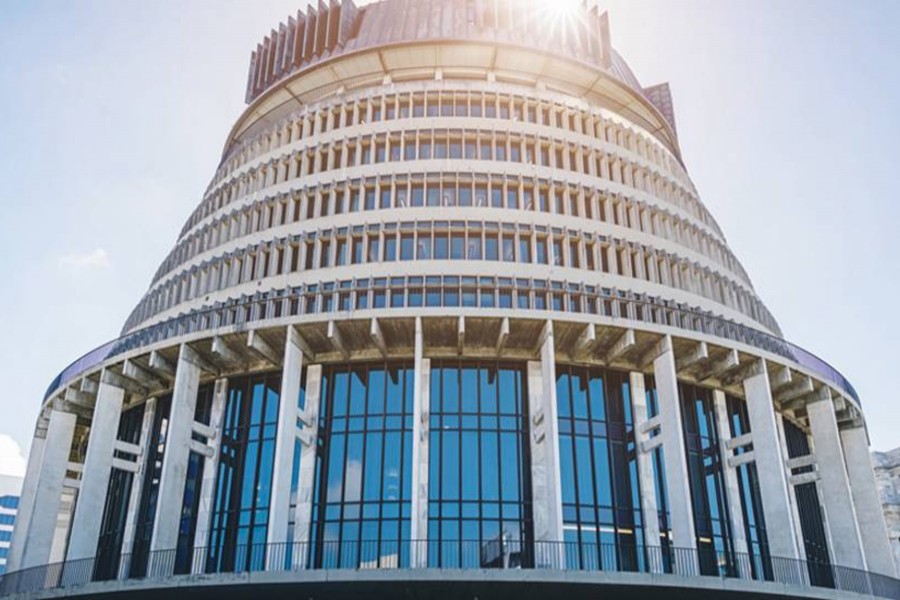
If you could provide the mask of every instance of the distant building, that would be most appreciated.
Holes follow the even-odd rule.
[[[7,557],[9,553],[19,502],[19,498],[22,485],[22,478],[0,475],[0,575],[4,574],[6,570]]]
[[[895,564],[900,566],[900,447],[888,452],[872,452],[872,459],[892,551]]]

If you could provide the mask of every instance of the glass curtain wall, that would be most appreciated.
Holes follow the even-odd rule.
[[[816,481],[793,486],[797,505],[810,580],[813,585],[825,587],[834,587],[834,582],[825,526]],[[792,422],[783,418],[783,426],[789,459],[810,455],[811,450],[807,434]],[[792,476],[814,471],[813,465],[791,470]]]
[[[735,559],[722,466],[719,437],[717,429],[714,405],[711,391],[697,386],[680,383],[679,387],[694,520],[700,570],[703,575],[736,576]]]
[[[771,580],[773,576],[757,470],[755,462],[749,462],[738,466],[735,470],[738,482],[744,526],[744,533],[747,541],[749,564],[753,578]],[[749,417],[746,402],[738,398],[727,396],[726,401],[731,437],[735,438],[750,433]],[[752,445],[737,448],[734,455],[739,456],[753,450]]]
[[[95,580],[108,580],[118,577],[123,539],[134,475],[132,472],[112,468],[110,476],[106,499],[103,511],[93,576]],[[145,408],[145,403],[122,412],[120,419],[116,439],[131,444],[139,444]],[[115,450],[114,457],[130,461],[135,460],[136,456]]]
[[[623,571],[642,570],[645,560],[643,526],[629,378],[628,373],[593,368],[556,365],[564,538],[566,545],[566,567],[579,569]]]
[[[147,454],[139,508],[136,522],[135,539],[132,550],[130,577],[137,578],[146,576],[147,572],[150,548],[154,525],[164,455],[166,450],[166,445],[172,396],[168,394],[157,398],[152,429],[147,446]]]
[[[260,570],[265,568],[266,541],[271,493],[271,485],[280,394],[281,372],[276,372],[230,379],[221,432],[222,436],[218,464],[206,568],[208,572],[234,572]]]
[[[174,570],[175,574],[184,574],[192,572],[194,541],[197,525],[197,518],[199,510],[201,488],[205,463],[205,456],[195,452],[190,452],[188,462],[177,541]],[[215,386],[214,382],[199,386],[194,417],[194,421],[207,425],[211,425],[211,417]],[[196,432],[192,432],[192,439],[205,445],[209,440]]]
[[[433,360],[430,381],[429,489],[428,524],[428,563],[430,567],[453,568],[493,568],[529,566],[533,563],[531,552],[533,534],[526,376],[524,365],[486,361]]]
[[[408,567],[410,563],[410,536],[414,367],[411,362],[328,365],[323,371],[319,442],[317,455],[316,482],[312,520],[310,566],[317,568],[373,568]]]

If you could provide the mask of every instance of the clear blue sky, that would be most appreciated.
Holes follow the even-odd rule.
[[[41,398],[49,381],[71,360],[116,335],[214,173],[226,133],[241,110],[249,52],[271,27],[301,6],[297,1],[175,0],[5,1],[0,4],[0,278],[0,382],[0,431],[27,449]],[[900,66],[900,3],[894,1],[732,0],[600,0],[610,10],[613,40],[644,84],[671,82],[683,154],[697,187],[788,338],[830,361],[855,384],[863,400],[875,449],[900,446],[896,352],[900,343],[897,231],[900,221]],[[0,472],[16,469],[15,444],[0,436]]]

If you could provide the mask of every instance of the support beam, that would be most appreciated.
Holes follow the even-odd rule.
[[[98,382],[92,379],[85,377],[80,380],[80,389],[81,391],[92,395],[96,395],[98,390],[99,385]]]
[[[720,378],[740,365],[739,355],[737,350],[732,349],[723,357],[709,364],[698,373],[697,377],[697,381],[702,382],[714,378]]]
[[[124,376],[137,382],[146,388],[161,387],[165,387],[167,384],[152,372],[130,359],[126,359],[123,364],[123,374]]]
[[[826,520],[832,542],[831,548],[835,564],[863,570],[867,567],[860,537],[855,509],[835,415],[829,392],[828,396],[807,404],[807,410],[817,462],[822,467],[818,471]]]
[[[327,336],[336,350],[339,351],[345,360],[349,359],[350,353],[344,342],[340,331],[335,321],[329,321],[327,328]]]
[[[672,538],[672,546],[694,550],[697,546],[696,540],[683,429],[674,354],[669,336],[667,349],[652,362],[657,390],[666,476]],[[698,564],[688,564],[681,567],[687,575],[697,574]]]
[[[387,349],[387,345],[378,318],[373,318],[371,322],[370,331],[370,337],[375,345],[379,350],[383,358],[387,358],[388,354]]]
[[[695,346],[693,350],[686,354],[676,360],[676,371],[681,372],[695,365],[700,361],[708,358],[708,346],[706,342],[700,342]]]
[[[563,540],[563,529],[560,461],[556,389],[555,354],[553,323],[548,319],[541,337],[540,360],[528,362],[528,390],[529,413],[532,419],[532,429],[530,437],[534,535],[535,542],[557,542]],[[535,568],[543,568],[563,564],[562,548],[544,545],[535,555]]]
[[[141,396],[147,396],[149,392],[148,388],[134,380],[126,376],[121,375],[109,369],[104,369],[101,374],[100,381],[100,385],[106,384],[115,387],[122,388],[126,393]]]
[[[277,366],[282,364],[282,358],[279,354],[261,335],[258,330],[250,330],[248,334],[247,343],[247,347],[260,358],[267,361],[273,365]]]
[[[791,494],[787,479],[788,472],[784,465],[786,457],[782,452],[782,444],[779,432],[779,426],[774,407],[765,361],[761,359],[757,362],[756,373],[743,381],[743,388],[747,404],[748,418],[753,439],[753,447],[769,547],[772,555],[791,559],[800,558],[797,538],[795,532]]]
[[[93,410],[96,400],[96,396],[94,395],[83,392],[78,389],[69,386],[64,393],[64,399],[67,404],[75,405],[92,410]]]
[[[177,543],[190,448],[202,360],[190,346],[183,343],[180,348],[171,403],[165,453],[163,457],[151,546],[151,552],[174,549]],[[172,563],[162,564],[164,553],[151,556],[160,556],[159,564],[150,564],[148,572],[160,576],[171,574]]]
[[[465,317],[460,315],[458,319],[457,340],[457,351],[458,355],[462,355],[464,350],[465,342]]]
[[[499,333],[495,348],[497,356],[501,356],[503,352],[510,333],[510,322],[508,317],[504,317],[501,322],[500,332]]]
[[[806,376],[801,376],[783,387],[774,394],[776,400],[780,403],[785,403],[791,400],[805,396],[814,392],[814,386],[810,377]]]
[[[219,360],[233,366],[242,366],[245,362],[244,357],[234,350],[219,336],[215,336],[212,341],[211,348],[211,352],[215,360]]]
[[[175,367],[157,351],[152,351],[149,360],[149,367],[156,372],[166,377],[170,381],[174,380],[175,376]]]
[[[431,368],[429,359],[424,358],[424,331],[421,317],[416,317],[415,328],[413,411],[412,482],[411,518],[410,535],[413,544],[410,563],[413,568],[427,566],[429,467],[429,449],[430,433],[429,429],[430,387]]]
[[[97,513],[106,503],[107,491],[112,468],[114,450],[125,393],[124,389],[110,385],[102,377],[91,425],[80,488],[75,505],[66,557],[67,562],[91,558],[96,555],[101,526],[101,518]]]
[[[647,434],[653,429],[648,418],[647,400],[644,374],[639,372],[630,372],[630,384],[634,425],[638,435],[636,436],[638,476],[641,493],[640,497],[644,526],[644,543],[649,548],[656,548],[661,545],[658,512],[656,483],[654,475],[653,460],[653,448],[643,446],[644,442],[652,440]],[[649,565],[654,572],[662,572],[662,561],[652,560]]]
[[[592,323],[586,325],[579,336],[574,343],[569,355],[574,359],[577,359],[589,353],[593,348],[597,341],[596,328]]]
[[[658,340],[651,349],[642,355],[639,361],[639,368],[644,369],[651,365],[655,360],[657,358],[666,352],[672,350],[671,336],[665,335]]]
[[[604,358],[604,362],[608,365],[634,347],[636,343],[635,332],[633,329],[627,329],[606,352]]]
[[[22,527],[20,522],[16,527],[13,546],[21,556],[19,564],[13,564],[13,568],[25,569],[49,564],[55,534],[62,501],[62,494],[77,417],[74,414],[51,410],[46,440],[41,446],[43,450],[40,454],[40,467],[35,474],[37,475],[30,515],[23,515],[22,520],[28,527]]]
[[[300,409],[299,403],[301,398],[301,380],[303,364],[303,354],[297,339],[298,335],[294,327],[288,327],[284,351],[281,389],[272,476],[270,508],[270,516],[267,533],[267,544],[286,544],[295,541],[288,538],[288,531],[292,478],[294,470],[298,416]],[[292,567],[285,563],[285,553],[271,552],[267,557],[267,570],[282,570]]]
[[[793,379],[791,370],[788,367],[777,365],[771,370],[770,388],[774,392],[778,391],[788,384],[792,383]]]
[[[861,426],[841,430],[841,440],[848,473],[851,491],[867,566],[870,570],[893,578],[896,573],[877,484],[874,475],[866,430]]]

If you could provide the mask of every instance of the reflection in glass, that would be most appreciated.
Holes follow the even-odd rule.
[[[320,414],[320,439],[317,457],[317,480],[313,506],[310,563],[317,568],[349,568],[400,567],[409,565],[411,489],[413,372],[411,363],[342,364],[324,368],[322,384],[323,409]]]
[[[434,360],[432,364],[430,398],[428,564],[434,568],[527,566],[531,564],[532,518],[526,382],[522,366],[490,362]]]
[[[629,379],[628,373],[602,369],[557,365],[557,393],[560,447],[561,482],[566,565],[570,568],[627,571],[643,570],[645,566],[643,525]]]

